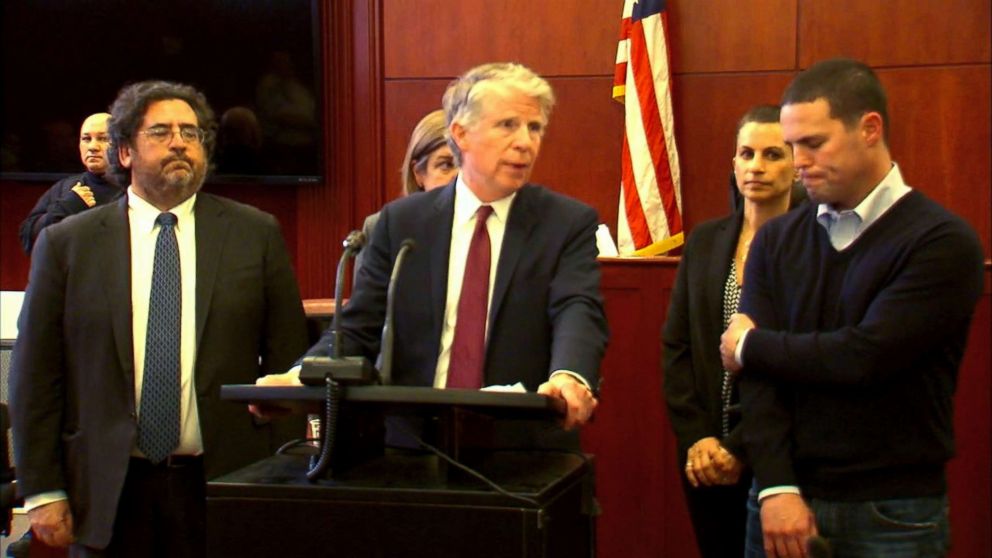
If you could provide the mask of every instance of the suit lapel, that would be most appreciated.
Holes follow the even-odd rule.
[[[490,329],[496,320],[502,303],[504,299],[520,257],[524,250],[525,243],[538,219],[537,202],[536,197],[540,194],[540,190],[528,184],[519,190],[511,208],[510,215],[505,230],[499,258],[491,302],[488,322]]]
[[[723,222],[719,233],[714,240],[712,250],[714,257],[710,257],[710,268],[707,273],[709,296],[705,299],[719,308],[711,308],[709,315],[723,315],[724,288],[730,268],[730,262],[734,259],[739,233],[743,218],[742,212],[737,211],[732,219],[728,219]]]
[[[128,222],[127,194],[117,200],[115,210],[106,212],[100,225],[102,229],[93,239],[94,251],[100,264],[99,269],[106,271],[106,279],[103,283],[107,307],[111,309],[111,323],[120,366],[126,377],[127,385],[133,385],[134,365],[131,290],[131,266],[130,233]],[[133,400],[133,389],[131,395]]]
[[[199,193],[194,208],[196,223],[196,346],[199,347],[209,312],[212,297],[216,283],[223,248],[229,228],[229,223],[220,204],[210,195]],[[208,378],[202,378],[198,372],[196,379],[198,385],[207,385]],[[195,364],[194,370],[199,371]]]
[[[426,224],[427,249],[430,255],[430,263],[428,271],[431,291],[432,330],[440,345],[440,337],[443,325],[447,295],[447,286],[449,259],[454,208],[455,187],[453,182],[437,197],[431,209],[432,215]]]

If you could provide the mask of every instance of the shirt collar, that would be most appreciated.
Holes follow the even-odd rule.
[[[838,211],[827,204],[818,204],[817,219],[824,227],[829,227],[829,223],[847,215],[854,215],[860,222],[863,229],[878,219],[902,197],[912,189],[905,184],[897,163],[893,163],[892,167],[882,180],[865,198],[855,209]]]
[[[481,205],[490,205],[493,209],[493,217],[503,223],[507,221],[509,212],[517,191],[505,197],[486,204],[480,201],[464,181],[463,176],[459,172],[456,182],[454,221],[456,225],[469,221],[475,214]]]
[[[156,220],[161,211],[135,193],[130,185],[127,190],[128,200],[129,216],[132,226],[136,226],[141,231],[153,231],[156,224]],[[197,194],[194,195],[168,211],[177,216],[176,231],[181,231],[184,223],[189,223],[193,216],[194,207]]]

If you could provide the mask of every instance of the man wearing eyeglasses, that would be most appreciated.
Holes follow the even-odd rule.
[[[25,252],[30,255],[36,239],[42,229],[67,217],[115,199],[121,192],[119,188],[107,179],[108,162],[106,154],[109,143],[107,124],[110,115],[106,113],[95,113],[86,118],[81,126],[79,145],[81,159],[86,169],[84,173],[63,178],[57,182],[43,194],[20,227],[19,236]]]
[[[284,430],[302,432],[302,421],[281,427],[256,421],[239,405],[219,402],[219,385],[251,382],[268,372],[286,369],[307,346],[305,320],[294,274],[275,218],[231,200],[199,192],[209,168],[217,123],[203,95],[189,86],[164,82],[142,82],[124,88],[111,108],[109,157],[112,171],[129,187],[122,199],[45,229],[37,240],[13,358],[10,385],[18,481],[35,534],[48,545],[69,546],[72,556],[147,557],[203,556],[205,547],[205,480],[271,455]]]

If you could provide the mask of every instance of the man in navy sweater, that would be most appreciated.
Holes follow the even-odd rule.
[[[109,113],[96,113],[86,118],[81,126],[79,146],[81,159],[86,169],[84,173],[67,177],[60,180],[43,194],[20,227],[19,236],[25,252],[30,255],[35,241],[41,230],[50,225],[59,222],[69,216],[108,202],[116,198],[122,192],[117,186],[107,180],[108,161],[107,156],[107,149],[109,145],[108,125]]]
[[[982,248],[974,231],[963,221],[906,184],[889,153],[887,104],[884,90],[872,70],[858,61],[838,59],[821,62],[798,75],[783,95],[781,117],[785,139],[794,149],[795,163],[812,203],[767,224],[753,240],[740,309],[723,335],[720,349],[724,367],[742,373],[741,398],[745,446],[758,484],[763,545],[768,557],[805,556],[808,539],[819,534],[830,542],[836,556],[943,556],[950,544],[944,464],[953,456],[952,398],[974,308],[982,289]]]

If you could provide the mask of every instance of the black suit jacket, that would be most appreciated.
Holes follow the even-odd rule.
[[[721,438],[722,403],[721,398],[723,369],[719,353],[720,337],[725,329],[723,322],[724,287],[743,222],[744,203],[732,171],[730,179],[731,190],[736,193],[736,203],[732,194],[732,215],[701,223],[689,237],[681,259],[663,331],[663,384],[670,421],[677,439],[680,460],[684,465],[689,447],[701,438],[712,436]],[[738,458],[746,460],[741,428],[739,423],[721,443]],[[794,183],[790,195],[790,210],[800,206],[808,199],[805,190],[800,183]]]
[[[67,490],[79,543],[102,549],[110,540],[118,499],[137,432],[132,339],[130,245],[126,195],[119,202],[98,207],[43,230],[34,249],[29,284],[21,313],[10,378],[11,406],[19,490],[25,496],[58,489]],[[271,425],[257,426],[243,405],[218,401],[220,384],[251,383],[262,374],[285,370],[306,347],[305,319],[295,279],[278,225],[272,216],[227,199],[200,193],[195,203],[196,229],[196,353],[194,376],[207,475],[212,477],[267,456],[276,442]]]
[[[537,185],[525,185],[516,195],[506,227],[490,307],[484,384],[523,383],[532,392],[556,370],[565,369],[581,374],[594,389],[598,385],[599,369],[608,334],[599,288],[600,277],[595,240],[597,214],[591,207]],[[343,353],[377,358],[386,305],[386,290],[392,266],[402,241],[413,238],[417,248],[407,257],[396,288],[393,384],[432,386],[438,357],[447,292],[448,263],[454,210],[455,183],[446,187],[396,200],[383,208],[350,300],[342,312]],[[334,335],[329,329],[309,354],[327,354]]]
[[[666,398],[669,418],[676,435],[680,460],[684,463],[688,449],[698,440],[710,436],[722,438],[721,428],[722,408],[721,395],[723,372],[719,351],[720,337],[724,330],[723,321],[724,287],[735,250],[743,219],[743,214],[739,211],[729,216],[700,224],[690,236],[683,252],[663,331],[663,386]],[[739,424],[722,443],[738,457],[743,457],[741,432]]]

